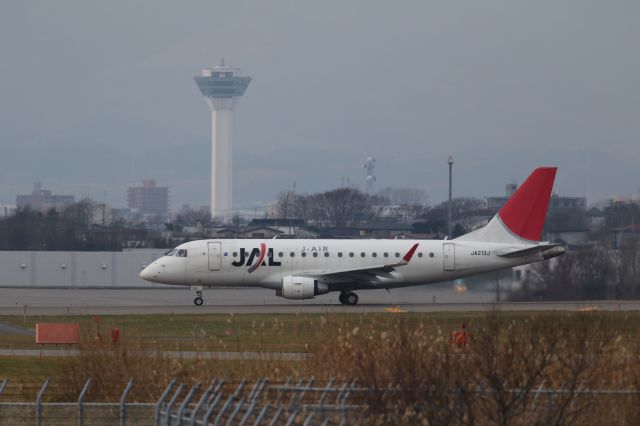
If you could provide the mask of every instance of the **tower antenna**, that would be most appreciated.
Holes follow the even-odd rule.
[[[367,157],[363,166],[366,171],[366,192],[370,194],[374,194],[374,185],[376,178],[374,175],[375,162],[376,162],[375,158],[370,156],[371,157]]]

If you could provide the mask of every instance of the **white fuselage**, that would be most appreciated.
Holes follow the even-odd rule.
[[[141,277],[152,282],[176,285],[209,287],[222,286],[264,287],[277,290],[282,287],[284,278],[290,276],[315,277],[329,286],[329,291],[399,287],[435,283],[484,272],[535,262],[544,259],[539,253],[518,257],[501,257],[498,253],[530,247],[526,245],[448,240],[320,240],[289,240],[283,239],[261,240],[202,240],[185,243],[175,248],[183,256],[163,256],[151,264],[141,273]],[[358,271],[398,264],[415,243],[418,247],[408,263],[393,268],[388,274],[371,279],[369,275],[358,276]],[[342,270],[353,274],[341,275]]]
[[[359,289],[380,289],[435,283],[484,272],[526,264],[562,255],[565,249],[559,245],[540,241],[556,172],[556,167],[538,167],[524,182],[486,226],[452,240],[378,240],[370,239],[348,240],[319,239],[305,240],[294,239],[248,240],[201,240],[182,244],[145,268],[140,274],[141,278],[152,282],[196,287],[195,305],[203,305],[202,287],[227,286],[265,287],[276,290],[276,295],[290,299],[306,299],[333,291],[340,291],[340,304],[356,305],[359,297],[352,291]]]

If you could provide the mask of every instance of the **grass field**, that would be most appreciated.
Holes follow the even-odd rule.
[[[640,383],[640,314],[636,312],[489,312],[457,313],[413,313],[262,315],[159,315],[39,317],[0,316],[0,322],[33,330],[37,322],[77,322],[81,325],[82,339],[77,356],[64,358],[0,356],[0,379],[9,378],[14,385],[12,394],[3,398],[30,399],[44,379],[50,377],[55,385],[47,397],[60,400],[74,399],[88,376],[97,384],[91,396],[93,400],[115,400],[130,377],[137,379],[133,400],[152,401],[173,377],[188,383],[209,380],[213,375],[234,380],[266,376],[277,381],[286,377],[351,378],[373,386],[394,382],[410,387],[419,386],[418,378],[439,386],[486,386],[496,379],[498,389],[504,382],[512,387],[532,386],[544,382],[561,386],[579,381],[585,385],[628,388]],[[294,361],[272,360],[213,360],[205,357],[187,360],[166,356],[166,350],[253,352],[305,352],[310,358]],[[0,334],[0,349],[36,348],[33,335]],[[470,336],[469,345],[462,348],[450,343],[450,334],[465,322]],[[111,328],[120,328],[121,340],[115,347],[109,342]],[[98,331],[103,337],[104,344],[97,344]],[[461,371],[474,373],[463,377]]]
[[[109,339],[111,329],[118,328],[124,342],[143,340],[168,350],[181,350],[240,351],[301,352],[307,351],[309,346],[330,335],[333,331],[327,327],[318,327],[330,322],[335,323],[361,325],[374,320],[395,322],[400,318],[410,324],[429,321],[435,325],[456,327],[463,322],[470,322],[483,318],[485,313],[476,312],[467,314],[433,313],[409,313],[393,314],[389,313],[341,314],[301,314],[295,315],[281,314],[255,315],[251,314],[229,315],[139,315],[94,317],[90,316],[53,316],[49,317],[29,316],[25,318],[16,316],[0,316],[0,322],[34,330],[37,322],[79,322],[84,337],[88,339],[101,334],[105,340]],[[37,349],[33,335],[0,334],[0,348],[19,349]],[[518,318],[528,317],[529,313],[508,313],[509,317]]]
[[[361,327],[374,323],[383,328],[401,322],[404,327],[411,328],[418,324],[424,324],[433,329],[453,331],[463,323],[469,324],[470,329],[485,321],[486,312],[452,313],[439,313],[375,313],[353,314],[259,314],[223,315],[214,314],[196,315],[160,315],[92,316],[0,316],[0,322],[31,330],[35,330],[35,324],[41,322],[76,322],[80,324],[83,341],[90,342],[101,335],[104,342],[109,342],[111,329],[119,328],[122,344],[141,343],[162,350],[298,352],[307,352],[313,347],[331,340],[339,329]],[[593,312],[586,315],[595,318],[608,318],[616,322],[616,331],[632,339],[638,337],[640,321],[640,312]],[[41,349],[32,335],[4,334],[0,333],[0,349]],[[548,312],[508,312],[499,313],[503,319],[523,323],[533,318],[552,318],[560,315],[579,318],[585,315]]]

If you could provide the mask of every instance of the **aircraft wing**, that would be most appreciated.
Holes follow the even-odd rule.
[[[380,278],[392,278],[391,272],[395,271],[397,268],[408,264],[416,250],[419,244],[420,243],[415,243],[411,248],[403,257],[401,261],[396,263],[373,266],[365,268],[359,268],[329,271],[325,271],[305,274],[321,278],[327,278],[350,281],[371,281]]]

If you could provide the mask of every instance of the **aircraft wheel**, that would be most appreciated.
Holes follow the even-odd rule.
[[[358,302],[358,298],[357,294],[351,292],[344,294],[344,296],[345,304],[350,305],[356,305]]]
[[[194,304],[197,306],[201,306],[203,304],[203,300],[201,296],[200,298],[199,296],[194,299]]]
[[[340,303],[343,304],[347,304],[346,297],[345,299],[346,293],[340,293],[339,298]]]

